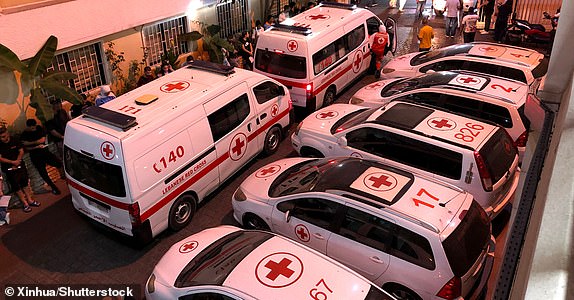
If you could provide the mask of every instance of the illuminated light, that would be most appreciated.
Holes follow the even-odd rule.
[[[306,90],[308,91],[312,91],[313,86],[311,83],[306,85]]]
[[[284,54],[284,51],[277,49],[272,50],[276,53],[280,54]]]
[[[188,5],[186,10],[185,13],[189,20],[194,20],[198,18],[198,9],[202,7],[203,5],[203,1],[201,0],[192,0]]]

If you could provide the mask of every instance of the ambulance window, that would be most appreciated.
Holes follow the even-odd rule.
[[[509,67],[501,67],[499,76],[519,81],[523,83],[527,83],[526,77],[523,71],[521,70]]]
[[[346,35],[348,44],[348,49],[351,51],[360,46],[365,39],[365,32],[364,25],[361,25]]]
[[[498,75],[500,71],[500,67],[497,65],[489,63],[485,63],[479,62],[470,61],[466,63],[462,69],[477,72],[493,75]],[[506,77],[503,73],[501,76]]]
[[[293,200],[282,202],[277,205],[277,209],[282,212],[291,211],[291,216],[310,223],[314,225],[325,229],[329,229],[333,223],[333,220],[336,220],[336,214],[338,209],[341,205],[340,204],[323,199],[315,198],[302,198]]]
[[[255,68],[263,72],[280,76],[298,79],[303,79],[307,77],[306,72],[306,58],[301,56],[291,55],[287,54],[282,51],[271,51],[268,49],[257,49],[255,56]]]
[[[458,70],[462,69],[463,65],[463,61],[459,60],[443,60],[445,61],[441,61],[434,63],[430,64],[421,68],[420,71],[421,73],[425,73],[430,70],[437,71],[441,71]]]
[[[240,125],[247,117],[250,111],[249,102],[247,94],[244,94],[225,106],[209,115],[208,118],[214,141],[215,142],[217,141]]]
[[[260,104],[266,103],[268,101],[277,97],[282,94],[281,91],[282,87],[272,82],[268,81],[265,82],[260,84],[254,87],[253,89],[257,102]]]
[[[379,31],[378,30],[378,29],[381,24],[380,20],[376,17],[372,17],[368,19],[367,20],[367,28],[369,36]]]
[[[345,37],[341,37],[317,52],[312,56],[313,62],[315,75],[321,72],[338,61],[342,56],[346,55],[347,51],[345,47]]]
[[[395,237],[391,246],[390,254],[394,256],[427,269],[431,270],[435,270],[435,263],[431,245],[426,238],[407,229],[399,226],[396,226],[393,231]]]
[[[343,219],[340,230],[338,234],[365,245],[383,252],[387,252],[393,237],[391,233],[395,228],[394,224],[365,212],[349,207]]]

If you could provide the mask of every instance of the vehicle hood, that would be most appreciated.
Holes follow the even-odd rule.
[[[358,90],[352,97],[352,101],[361,100],[356,102],[352,102],[352,104],[359,104],[360,101],[365,102],[374,102],[382,104],[385,104],[381,95],[381,91],[389,84],[398,80],[402,80],[404,78],[394,78],[390,79],[387,79],[375,82],[368,85]]]
[[[339,121],[348,115],[359,110],[365,109],[364,107],[355,105],[347,104],[334,104],[312,113],[308,116],[302,121],[301,130],[304,131],[314,131],[326,135],[331,135],[331,128]]]

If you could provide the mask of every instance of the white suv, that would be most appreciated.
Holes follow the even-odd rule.
[[[545,59],[543,54],[531,49],[483,42],[474,42],[476,43],[458,44],[426,52],[417,52],[395,57],[384,66],[381,72],[381,79],[400,77],[412,77],[431,71],[466,70],[494,75],[522,82],[530,86],[530,92],[536,92],[548,68],[548,59]]]
[[[355,93],[349,103],[369,107],[378,107],[393,100],[402,99],[430,105],[459,114],[466,115],[496,123],[507,130],[518,149],[522,160],[526,147],[531,122],[527,116],[535,116],[533,112],[529,112],[529,110],[540,105],[537,96],[528,93],[528,85],[518,82],[491,75],[465,71],[443,71],[430,73],[407,79],[396,78],[379,81],[366,86]]]
[[[232,203],[236,220],[247,227],[271,230],[320,251],[352,268],[399,299],[457,299],[461,297],[473,299],[482,291],[492,268],[494,245],[488,217],[471,195],[459,188],[422,176],[373,161],[349,157],[335,157],[322,159],[290,158],[277,161],[263,167],[245,179],[234,195]]]
[[[371,109],[349,104],[335,104],[311,114],[300,123],[291,137],[293,147],[303,156],[352,156],[380,160],[391,165],[406,168],[410,171],[427,175],[447,182],[469,191],[493,219],[513,198],[519,182],[518,152],[506,130],[496,125],[454,114],[421,104],[398,101],[393,101],[380,108]]]

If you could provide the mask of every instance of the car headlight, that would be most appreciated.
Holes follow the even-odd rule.
[[[148,293],[154,293],[155,289],[155,275],[152,273],[147,282],[147,285],[146,283]]]
[[[241,188],[238,188],[233,196],[235,201],[239,201],[240,202],[248,200],[245,194],[242,190]]]
[[[360,104],[364,102],[363,100],[355,97],[352,97],[350,103],[350,104],[354,104],[356,105]]]
[[[383,68],[382,73],[385,74],[391,73],[395,71],[395,69],[389,68]]]

